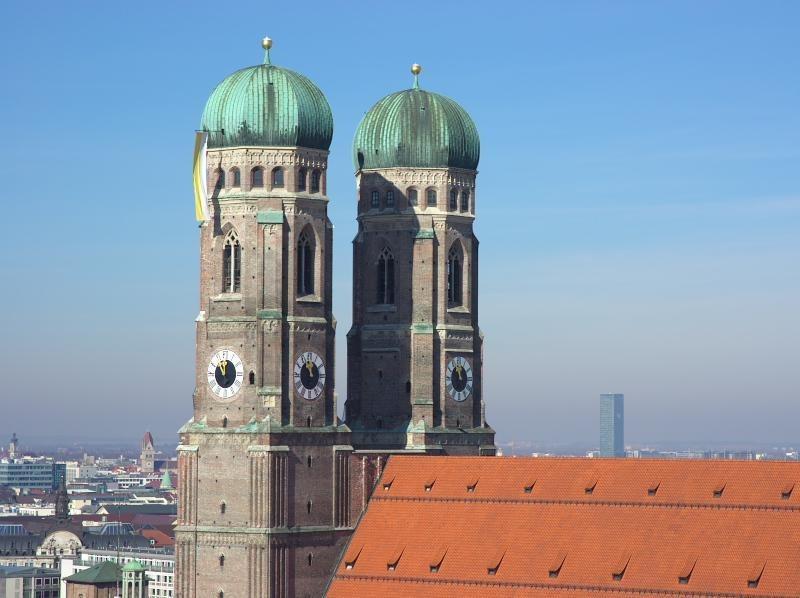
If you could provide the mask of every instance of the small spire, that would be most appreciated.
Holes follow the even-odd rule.
[[[414,76],[414,80],[413,89],[419,89],[419,75],[422,71],[421,65],[415,62],[411,67],[411,71]]]
[[[271,64],[270,54],[270,50],[272,46],[272,39],[268,37],[264,37],[261,43],[262,47],[265,51],[264,64],[269,65]]]

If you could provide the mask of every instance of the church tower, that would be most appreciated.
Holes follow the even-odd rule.
[[[419,88],[420,66],[413,65],[414,88],[387,95],[371,108],[359,125],[354,142],[357,194],[358,232],[354,241],[353,325],[348,335],[348,385],[346,419],[356,448],[408,450],[457,455],[494,454],[494,431],[486,424],[483,396],[482,337],[478,322],[478,241],[473,230],[476,211],[476,178],[480,144],[476,126],[465,110],[450,98]]]
[[[155,470],[155,447],[153,438],[150,432],[148,430],[143,437],[140,446],[140,466],[143,473],[153,473]]]
[[[208,134],[207,171],[209,220],[200,225],[200,305],[196,325],[196,385],[193,417],[180,431],[179,462],[179,508],[176,532],[176,596],[183,598],[277,598],[321,595],[351,526],[345,502],[348,458],[351,451],[349,429],[337,422],[334,389],[334,329],[331,295],[332,226],[327,214],[326,174],[334,121],[326,97],[307,77],[270,63],[271,40],[264,38],[265,62],[233,73],[216,86],[205,107],[200,128]]]

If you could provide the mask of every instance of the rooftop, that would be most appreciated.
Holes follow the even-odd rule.
[[[328,596],[402,596],[423,594],[441,596],[572,596],[624,594],[775,596],[796,595],[800,582],[798,532],[800,528],[800,464],[792,462],[683,461],[650,461],[615,459],[579,459],[392,456],[336,571]]]

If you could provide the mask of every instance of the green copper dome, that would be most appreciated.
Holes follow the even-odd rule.
[[[209,147],[215,148],[247,145],[252,146],[290,147],[297,146],[325,150],[329,149],[333,132],[333,118],[329,104],[320,89],[307,78],[293,71],[271,65],[268,54],[264,64],[245,68],[235,72],[222,81],[212,93],[206,104],[203,114],[201,128],[209,132]]]
[[[146,571],[145,567],[137,560],[132,560],[125,565],[122,569],[122,571],[127,572],[135,572]]]
[[[459,104],[447,97],[420,89],[415,84],[414,88],[390,94],[374,105],[361,121],[355,136],[353,149],[355,166],[359,169],[402,167],[437,168],[454,167],[475,170],[479,162],[480,142],[476,126],[468,114]]]

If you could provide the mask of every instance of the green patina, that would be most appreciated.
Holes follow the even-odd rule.
[[[429,334],[433,334],[434,329],[432,325],[427,323],[414,323],[411,328],[413,333]]]
[[[257,310],[257,318],[261,320],[265,320],[272,319],[270,320],[278,319],[282,319],[282,314],[280,310]]]
[[[433,229],[419,229],[415,234],[415,239],[435,239],[435,233]]]
[[[282,211],[276,210],[269,210],[265,211],[259,211],[257,214],[257,224],[282,224],[284,220],[284,215]]]
[[[137,560],[133,560],[124,565],[122,569],[123,572],[143,572],[147,569],[142,565],[142,563]]]
[[[479,162],[480,142],[477,129],[471,118],[463,108],[450,98],[420,89],[413,88],[388,95],[375,104],[363,118],[357,130],[353,145],[355,169],[391,168],[396,167],[441,168],[451,167],[475,170]]]
[[[209,148],[241,146],[298,147],[328,150],[333,136],[333,118],[329,104],[320,89],[306,77],[296,72],[269,64],[263,64],[238,70],[222,81],[213,91],[206,104],[202,118],[201,129],[209,132]]]

